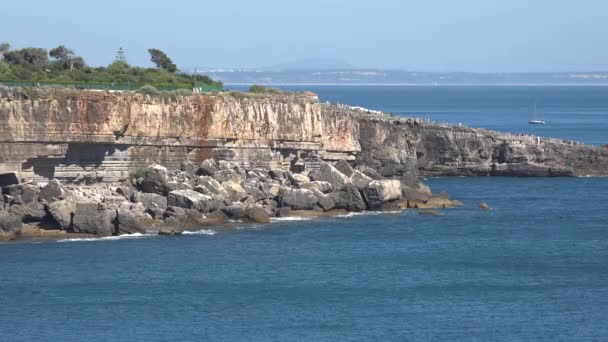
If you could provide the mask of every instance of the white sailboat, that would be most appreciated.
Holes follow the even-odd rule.
[[[536,117],[536,102],[534,102],[534,112],[533,116],[534,118],[533,120],[529,120],[528,123],[534,125],[544,125],[545,123],[545,121],[543,120],[537,120]]]

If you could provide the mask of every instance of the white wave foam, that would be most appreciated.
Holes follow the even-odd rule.
[[[184,235],[215,235],[218,233],[214,230],[208,229],[202,229],[204,230],[192,231],[185,231],[181,234]]]
[[[134,239],[154,236],[156,235],[150,234],[135,233],[133,234],[127,234],[115,236],[111,236],[96,238],[78,238],[62,239],[56,242],[80,242],[103,241],[112,241],[126,239]]]
[[[274,221],[299,221],[310,220],[313,218],[307,217],[299,217],[293,216],[295,217],[274,217],[269,220]]]

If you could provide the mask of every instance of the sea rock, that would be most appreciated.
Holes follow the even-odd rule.
[[[66,230],[71,230],[73,221],[74,213],[76,210],[76,202],[71,199],[65,199],[60,201],[54,201],[48,205],[48,212],[57,223],[61,229]]]
[[[22,222],[26,223],[37,222],[41,222],[46,218],[47,214],[44,205],[40,203],[36,202],[31,202],[33,203],[15,205],[10,208],[8,212],[12,214],[21,218]]]
[[[21,232],[23,225],[21,220],[19,217],[9,213],[4,212],[0,212],[0,240],[11,239],[13,238]]]
[[[335,168],[347,177],[351,177],[353,175],[354,171],[350,164],[347,161],[343,160],[339,160],[334,166]]]
[[[193,189],[206,195],[212,196],[229,197],[227,190],[223,187],[219,181],[210,176],[202,176],[197,179],[197,186]]]
[[[334,200],[336,209],[344,209],[350,211],[362,211],[366,209],[366,205],[358,189],[354,184],[349,183],[342,186],[338,192],[331,193],[330,196]]]
[[[318,190],[322,192],[323,193],[328,193],[332,191],[333,189],[332,185],[328,182],[324,181],[311,181],[307,183],[305,183],[300,185],[300,188],[305,189],[314,190]]]
[[[312,190],[304,189],[291,189],[285,188],[279,195],[278,202],[281,207],[286,206],[292,209],[297,210],[310,210],[318,203],[318,199]]]
[[[320,190],[315,189],[311,191],[313,191],[318,200],[318,204],[317,205],[324,211],[328,211],[334,208],[335,207],[335,203],[332,197],[320,191]]]
[[[327,163],[321,163],[320,169],[312,173],[311,174],[311,178],[315,181],[325,181],[331,184],[334,189],[339,189],[346,184],[350,184],[350,179],[331,165]]]
[[[222,208],[222,212],[226,214],[229,218],[235,220],[239,220],[247,217],[246,208],[244,204],[240,202],[236,202],[231,205],[226,206]]]
[[[278,208],[275,213],[277,217],[288,217],[290,216],[291,208],[287,207],[280,207],[282,208]]]
[[[101,204],[93,202],[77,202],[74,214],[72,228],[74,232],[94,234],[101,236],[108,236],[114,233],[115,228],[112,222],[112,217],[110,212]]]
[[[291,183],[297,186],[299,186],[301,187],[302,185],[310,182],[310,178],[308,176],[298,173],[290,173],[289,175],[289,179]]]
[[[486,211],[491,210],[490,206],[486,203],[484,202],[479,205],[479,207],[480,209]]]
[[[214,176],[217,171],[217,167],[213,159],[205,159],[201,164],[199,168],[199,174],[201,174],[205,176]]]
[[[204,211],[209,209],[209,205],[212,201],[212,197],[205,195],[193,190],[175,190],[170,192],[167,198],[167,204],[171,206]]]
[[[462,202],[457,200],[453,200],[443,196],[433,196],[428,201],[412,200],[408,200],[408,208],[429,209],[452,208],[452,207],[463,206]]]
[[[151,217],[142,212],[136,211],[119,210],[116,218],[119,234],[147,233],[148,227],[152,227],[153,221]]]
[[[246,210],[246,214],[248,219],[253,222],[260,223],[269,223],[270,219],[268,214],[262,207],[256,206],[252,206],[254,207],[248,207]]]
[[[148,210],[158,210],[164,212],[168,205],[166,197],[157,194],[151,193],[144,193],[140,192],[133,196],[134,201],[142,203],[144,207]]]
[[[371,178],[366,175],[362,172],[358,170],[354,170],[352,174],[350,179],[353,184],[361,191],[365,189],[374,179]]]
[[[375,209],[380,207],[384,203],[391,201],[397,200],[401,198],[401,182],[397,180],[376,180],[369,183],[367,187],[363,190],[364,198],[367,204],[370,209]]]
[[[116,188],[116,193],[124,197],[128,200],[132,200],[134,195],[136,194],[136,190],[134,188],[127,186],[120,186]]]
[[[26,204],[39,201],[38,200],[38,193],[40,192],[40,188],[38,186],[31,184],[22,184],[24,185],[20,185],[21,189],[21,195],[22,201],[25,205]]]
[[[236,202],[241,201],[247,198],[248,195],[247,192],[240,184],[233,181],[227,181],[223,183],[222,184],[223,188],[227,191],[228,195],[228,197],[231,201]]]
[[[256,183],[255,181],[249,181],[245,183],[244,188],[247,194],[249,194],[254,200],[254,202],[260,201],[268,198],[268,196],[264,191],[260,189],[261,185]]]
[[[148,166],[144,179],[142,183],[142,188],[144,192],[149,193],[154,193],[162,195],[167,196],[173,186],[169,186],[168,171],[166,167],[159,165],[154,165]]]

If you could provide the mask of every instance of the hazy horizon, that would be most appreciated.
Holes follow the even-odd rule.
[[[340,61],[362,69],[385,69],[427,72],[473,72],[480,73],[608,71],[608,46],[600,44],[608,34],[608,26],[604,22],[604,13],[608,12],[608,1],[590,0],[583,4],[562,0],[492,2],[480,0],[448,1],[377,1],[372,4],[361,1],[327,0],[312,0],[296,3],[273,0],[251,2],[240,0],[224,3],[203,4],[193,0],[177,0],[165,4],[106,0],[101,7],[73,0],[41,1],[23,0],[2,5],[6,16],[0,23],[2,35],[0,41],[9,43],[15,48],[32,46],[50,48],[63,44],[73,49],[91,65],[106,65],[112,62],[119,46],[125,49],[128,62],[134,65],[152,66],[146,49],[159,48],[168,53],[182,70],[194,67],[254,69],[311,59]]]

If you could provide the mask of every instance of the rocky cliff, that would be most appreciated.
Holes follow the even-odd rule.
[[[185,160],[197,163],[209,158],[234,162],[246,168],[282,168],[298,171],[318,169],[320,160],[330,161],[345,160],[361,169],[370,168],[382,175],[415,178],[419,175],[492,175],[547,176],[608,175],[608,149],[563,141],[498,133],[485,130],[442,125],[415,119],[397,118],[327,105],[297,94],[265,95],[226,93],[185,96],[172,95],[152,96],[134,93],[48,89],[27,89],[0,87],[0,173],[15,173],[17,177],[44,180],[55,178],[70,181],[86,178],[111,182],[125,179],[139,167],[157,163],[175,170]]]

